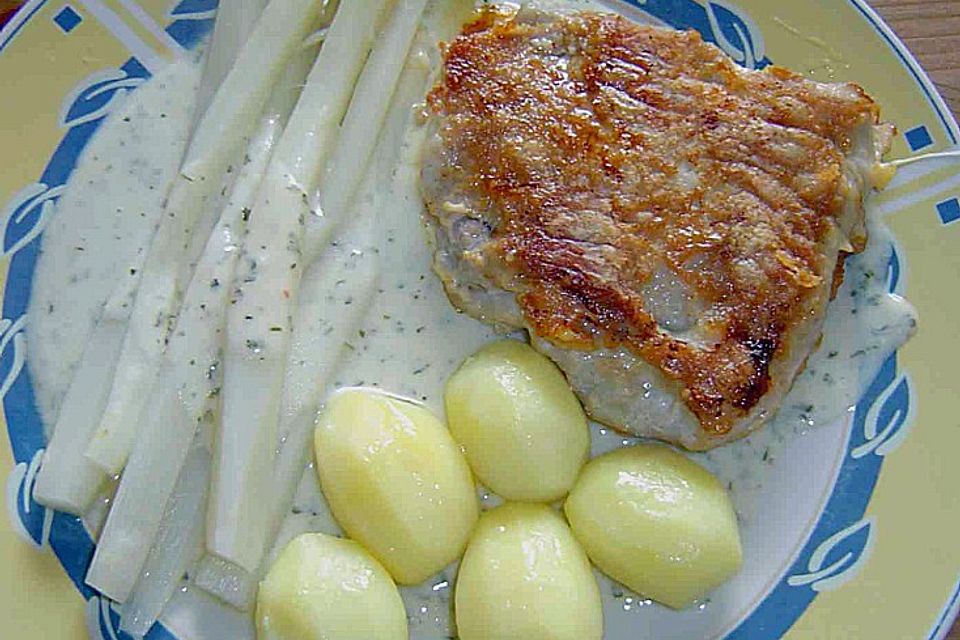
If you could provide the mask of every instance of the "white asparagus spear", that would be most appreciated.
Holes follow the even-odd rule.
[[[166,603],[179,585],[184,574],[203,551],[203,519],[210,474],[210,450],[202,443],[203,437],[198,434],[182,468],[175,488],[166,504],[155,542],[145,562],[135,586],[120,612],[121,630],[137,638],[145,636],[158,618]]]
[[[203,556],[197,565],[194,580],[196,586],[225,603],[241,611],[249,611],[252,607],[256,596],[258,581],[257,575],[215,555],[209,554]]]
[[[228,314],[222,401],[222,422],[214,458],[214,476],[208,513],[207,550],[251,572],[256,570],[266,539],[264,506],[273,498],[269,495],[278,415],[297,287],[302,272],[301,245],[305,220],[308,215],[307,196],[322,168],[336,128],[348,104],[356,80],[375,35],[373,26],[386,0],[352,0],[340,6],[327,33],[324,44],[284,134],[277,147],[260,188],[235,279],[235,299]]]
[[[272,98],[257,134],[247,149],[246,159],[214,231],[210,236],[184,298],[176,326],[140,420],[144,423],[130,458],[87,575],[87,582],[119,602],[126,598],[149,551],[161,521],[164,507],[172,491],[199,422],[217,391],[219,380],[217,369],[232,276],[239,251],[239,243],[264,170],[314,54],[314,49],[298,54]]]
[[[223,82],[232,66],[243,44],[250,35],[268,0],[228,0],[218,4],[213,32],[204,63],[201,82],[196,100],[197,117],[193,124],[195,128],[209,107],[219,87]]]
[[[239,156],[256,127],[277,73],[292,57],[321,14],[323,0],[272,0],[261,16],[197,128],[181,170],[182,175],[176,178],[149,252],[105,409],[99,425],[86,450],[86,455],[109,474],[119,473],[126,462],[139,428],[138,419],[147,397],[144,391],[156,375],[178,300],[195,264],[202,245],[216,219],[216,210],[210,206],[232,157]]]
[[[225,164],[230,158],[229,150],[225,149],[222,140],[236,138],[238,130],[247,130],[256,123],[269,95],[275,77],[311,32],[323,20],[326,4],[323,0],[270,0],[240,51],[235,63],[221,85],[224,92],[218,91],[198,126],[195,134],[189,145],[182,172],[188,179],[200,179],[214,172],[209,168]]]
[[[349,274],[342,268],[343,264],[321,259],[315,268],[327,267],[317,288],[331,290],[339,280],[349,276],[348,286],[353,304],[341,311],[335,321],[325,322],[310,316],[315,314],[315,307],[310,307],[305,315],[298,313],[296,320],[312,321],[317,331],[309,331],[309,344],[297,344],[298,337],[294,337],[296,357],[310,356],[309,364],[299,368],[311,377],[311,382],[320,392],[310,395],[319,395],[325,390],[346,349],[345,344],[354,333],[376,294],[378,270],[376,264],[365,262]],[[308,442],[317,414],[317,404],[308,404],[285,415],[281,424],[288,434],[278,451],[268,490],[270,501],[260,506],[264,511],[267,530],[266,543],[257,561],[261,562],[270,547],[290,506],[296,486],[304,471],[306,459],[310,450]],[[260,572],[248,570],[216,556],[208,556],[199,566],[195,582],[201,588],[227,603],[242,610],[247,610],[251,605]]]
[[[82,452],[97,425],[107,399],[108,387],[104,382],[110,380],[122,344],[123,326],[128,318],[136,286],[136,278],[124,277],[105,304],[100,319],[86,345],[80,363],[64,398],[53,435],[45,451],[42,465],[34,490],[34,499],[47,507],[80,516],[86,512],[107,480],[107,475],[84,456]]]
[[[413,105],[423,97],[429,68],[426,61],[410,58],[405,68],[386,123],[364,180],[360,201],[365,204],[354,207],[353,220],[337,239],[338,246],[368,252],[357,263],[342,255],[323,253],[317,263],[309,268],[324,275],[311,287],[317,291],[334,291],[341,282],[338,298],[352,300],[352,304],[327,310],[327,317],[321,320],[313,308],[303,304],[295,318],[291,350],[286,369],[274,480],[273,500],[269,506],[268,540],[273,540],[288,512],[310,448],[308,444],[322,399],[336,370],[349,336],[361,323],[369,304],[375,296],[381,270],[377,255],[367,250],[376,245],[376,231],[390,214],[392,202],[371,202],[383,181],[390,180],[412,115]]]
[[[146,252],[141,252],[104,306],[64,400],[64,404],[46,451],[35,489],[35,497],[40,504],[77,515],[85,514],[107,477],[106,472],[82,454],[96,429],[105,408],[143,268]],[[224,9],[218,13],[213,35],[205,56],[205,67],[194,105],[194,125],[201,119],[209,101],[203,96],[213,96],[225,76],[263,6],[265,0],[237,0],[224,4]]]
[[[311,289],[325,293],[337,290],[338,300],[349,297],[353,303],[330,318],[317,317],[318,306],[305,304],[298,307],[294,321],[295,326],[287,369],[283,415],[280,422],[281,436],[277,448],[277,456],[271,481],[270,502],[261,507],[268,512],[266,541],[259,562],[271,546],[284,516],[288,511],[297,483],[302,475],[309,450],[307,443],[316,419],[317,407],[310,399],[319,397],[337,366],[345,349],[345,344],[361,321],[376,293],[378,266],[366,260],[355,265],[346,254],[327,252],[312,268],[323,274]],[[197,586],[233,607],[246,611],[252,607],[260,572],[252,572],[215,555],[206,555],[198,565],[194,579]],[[356,246],[351,239],[339,238],[345,246]],[[288,388],[295,388],[298,392],[290,393]]]
[[[325,396],[347,350],[346,343],[360,325],[376,293],[380,269],[374,254],[361,257],[351,255],[354,250],[374,246],[376,224],[390,214],[390,202],[372,202],[381,182],[392,174],[412,115],[412,106],[423,97],[429,66],[425,59],[416,54],[408,59],[389,113],[358,199],[363,204],[357,206],[346,227],[336,237],[337,250],[327,251],[308,269],[321,275],[315,280],[308,276],[309,289],[305,287],[295,316],[291,347],[286,369],[271,501],[267,506],[267,540],[257,574],[208,555],[198,566],[194,583],[219,599],[241,610],[251,608],[257,582],[268,568],[269,553],[277,546],[277,536],[289,511],[310,451],[309,444],[321,399]],[[336,300],[330,309],[311,303],[311,299],[326,296],[336,291]],[[349,298],[351,305],[342,305]]]
[[[389,98],[395,90],[420,22],[426,0],[399,0],[390,21],[371,53],[356,87],[350,107],[341,126],[341,131],[314,198],[319,197],[321,216],[310,218],[304,250],[308,259],[315,255],[350,210],[353,199],[366,172],[366,165],[377,142],[380,130],[391,102]]]

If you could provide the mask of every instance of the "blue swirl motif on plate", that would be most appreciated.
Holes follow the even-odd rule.
[[[899,374],[875,399],[861,420],[855,423],[854,432],[851,437],[851,457],[856,459],[872,454],[879,456],[886,456],[902,442],[908,432],[911,402],[911,388],[906,374]]]
[[[90,640],[132,640],[130,635],[120,630],[120,617],[115,605],[108,599],[94,594],[87,601],[85,612],[85,620]],[[153,639],[154,633],[148,633],[146,637]]]
[[[882,457],[892,452],[905,438],[912,423],[911,407],[916,405],[912,397],[912,388],[907,373],[897,373],[895,361],[888,361],[862,399],[855,414],[850,443],[850,456],[856,460],[872,454]],[[894,245],[889,258],[887,288],[890,293],[902,294],[901,265],[898,251]]]
[[[217,4],[216,0],[185,0],[173,8],[169,15],[172,20],[186,20],[190,21],[205,20],[211,20],[215,18]]]
[[[763,36],[756,24],[744,10],[725,0],[624,0],[654,18],[678,29],[694,29],[702,35],[705,41],[714,43],[736,62],[747,69],[761,69],[772,63],[766,56]]]
[[[23,369],[26,357],[26,350],[25,338],[23,334],[26,322],[26,315],[13,320],[5,318],[0,319],[0,377],[0,398],[4,397],[13,385]]]
[[[96,72],[90,75],[67,95],[59,117],[61,127],[68,128],[105,117],[127,92],[142,84],[147,79],[142,75],[133,75],[121,69],[109,69]]]
[[[36,240],[53,211],[53,205],[88,140],[122,94],[133,89],[150,75],[134,57],[118,69],[91,75],[68,95],[59,121],[66,130],[63,139],[37,182],[22,189],[4,209],[4,252],[11,260],[3,303],[3,319],[0,324],[0,386],[16,465],[7,482],[7,511],[18,532],[37,547],[48,543],[87,603],[87,619],[91,637],[100,640],[126,640],[128,636],[120,632],[116,608],[84,584],[84,576],[94,549],[90,536],[78,518],[44,509],[31,499],[33,483],[42,458],[44,443],[42,422],[36,408],[24,353],[23,332],[32,276],[38,252]],[[876,523],[864,515],[884,458],[902,440],[910,421],[910,379],[897,371],[896,353],[887,360],[856,409],[848,453],[831,496],[811,536],[779,584],[728,637],[733,638],[779,637],[791,626],[820,591],[842,585],[868,559]],[[746,68],[762,68],[769,65],[761,32],[745,12],[725,0],[624,0],[652,17],[679,29],[695,29]],[[217,0],[183,0],[172,9],[167,32],[186,49],[195,46],[211,28]],[[892,291],[899,289],[901,261],[894,250],[889,270]],[[159,624],[146,636],[152,640],[173,640],[174,636]]]
[[[875,518],[864,515],[879,476],[883,460],[905,437],[912,419],[912,393],[908,375],[898,370],[897,357],[895,352],[885,361],[856,406],[844,456],[833,490],[810,536],[781,580],[750,615],[728,636],[728,640],[755,638],[761,630],[765,637],[781,637],[810,605],[820,591],[838,588],[853,578],[869,558],[877,525]],[[887,267],[887,289],[893,293],[903,293],[902,259],[894,244]]]
[[[873,540],[872,532],[874,523],[874,518],[867,518],[856,522],[832,535],[819,544],[810,556],[807,566],[808,573],[790,575],[787,579],[787,584],[795,587],[808,585],[816,592],[837,588],[852,578],[868,556]]]
[[[35,403],[25,351],[24,332],[34,269],[39,252],[38,238],[55,210],[55,205],[83,150],[105,117],[121,102],[121,98],[149,78],[149,71],[133,56],[117,69],[99,71],[87,77],[65,96],[57,121],[65,133],[38,181],[22,188],[0,212],[3,234],[2,255],[10,260],[0,322],[0,388],[15,465],[6,482],[7,514],[15,530],[34,547],[49,546],[86,602],[89,637],[100,640],[131,640],[129,635],[119,631],[119,616],[115,607],[85,584],[85,574],[94,551],[94,543],[80,518],[44,508],[32,499],[33,485],[42,460],[45,445],[44,428]],[[192,48],[210,31],[216,0],[185,0],[173,8],[168,33],[184,47]],[[150,640],[174,640],[174,635],[161,625],[155,625],[146,636]]]
[[[32,500],[32,491],[44,450],[40,448],[29,462],[20,462],[16,464],[7,479],[6,488],[6,502],[8,517],[14,527],[14,531],[24,540],[39,550],[48,542],[54,513]]]
[[[64,185],[52,186],[39,182],[28,185],[16,193],[0,214],[3,230],[3,238],[2,257],[9,257],[39,236],[52,214],[55,202],[63,192]]]
[[[184,0],[174,6],[169,15],[170,23],[165,31],[185,49],[191,49],[199,43],[212,27],[217,6],[217,0]]]

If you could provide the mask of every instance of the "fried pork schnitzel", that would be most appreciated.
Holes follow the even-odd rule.
[[[565,14],[495,7],[482,11],[443,51],[443,75],[428,97],[431,131],[423,154],[422,189],[436,243],[435,267],[454,306],[488,323],[529,330],[532,344],[559,364],[594,419],[631,433],[667,440],[692,449],[706,449],[742,436],[772,416],[818,341],[827,305],[842,279],[844,256],[862,250],[866,241],[863,200],[885,177],[879,160],[889,145],[893,127],[880,123],[878,106],[855,84],[819,84],[778,66],[759,71],[744,70],[696,33],[639,25],[616,15],[589,12]]]

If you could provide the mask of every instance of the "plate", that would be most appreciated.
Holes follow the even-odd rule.
[[[960,466],[951,463],[960,443],[955,396],[958,390],[955,279],[960,272],[960,169],[933,161],[906,166],[874,203],[897,238],[887,275],[890,289],[905,294],[919,311],[921,331],[902,349],[888,359],[848,420],[792,438],[763,480],[756,523],[745,538],[746,565],[738,579],[703,608],[677,615],[622,594],[612,601],[617,615],[607,617],[610,637],[824,638],[944,638],[960,605],[960,548],[956,545],[960,494]],[[30,322],[26,312],[42,234],[82,149],[105,117],[132,91],[168,61],[196,47],[211,27],[216,0],[79,0],[73,2],[30,0],[0,32],[0,79],[3,125],[0,129],[0,201],[2,316],[0,323],[0,394],[9,447],[0,446],[0,472],[6,473],[7,520],[0,526],[0,629],[5,637],[82,637],[122,639],[115,609],[82,583],[94,544],[78,519],[44,509],[29,497],[45,442],[31,384],[31,363],[25,358]],[[819,0],[774,4],[759,0],[604,0],[603,4],[636,18],[697,30],[745,67],[759,68],[776,62],[822,80],[855,80],[877,99],[899,131],[890,156],[900,158],[956,146],[960,129],[922,70],[881,20],[861,0]],[[176,638],[172,630],[156,627],[150,639]]]

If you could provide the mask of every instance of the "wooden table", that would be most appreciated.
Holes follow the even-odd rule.
[[[936,85],[956,116],[960,119],[960,0],[867,0],[877,10],[913,53]]]
[[[960,118],[960,0],[868,0],[907,45],[927,72],[956,115]],[[0,0],[0,27],[20,4],[21,0]],[[960,618],[948,634],[948,640],[960,640]]]
[[[20,0],[0,0],[0,27],[5,23],[20,4]]]

